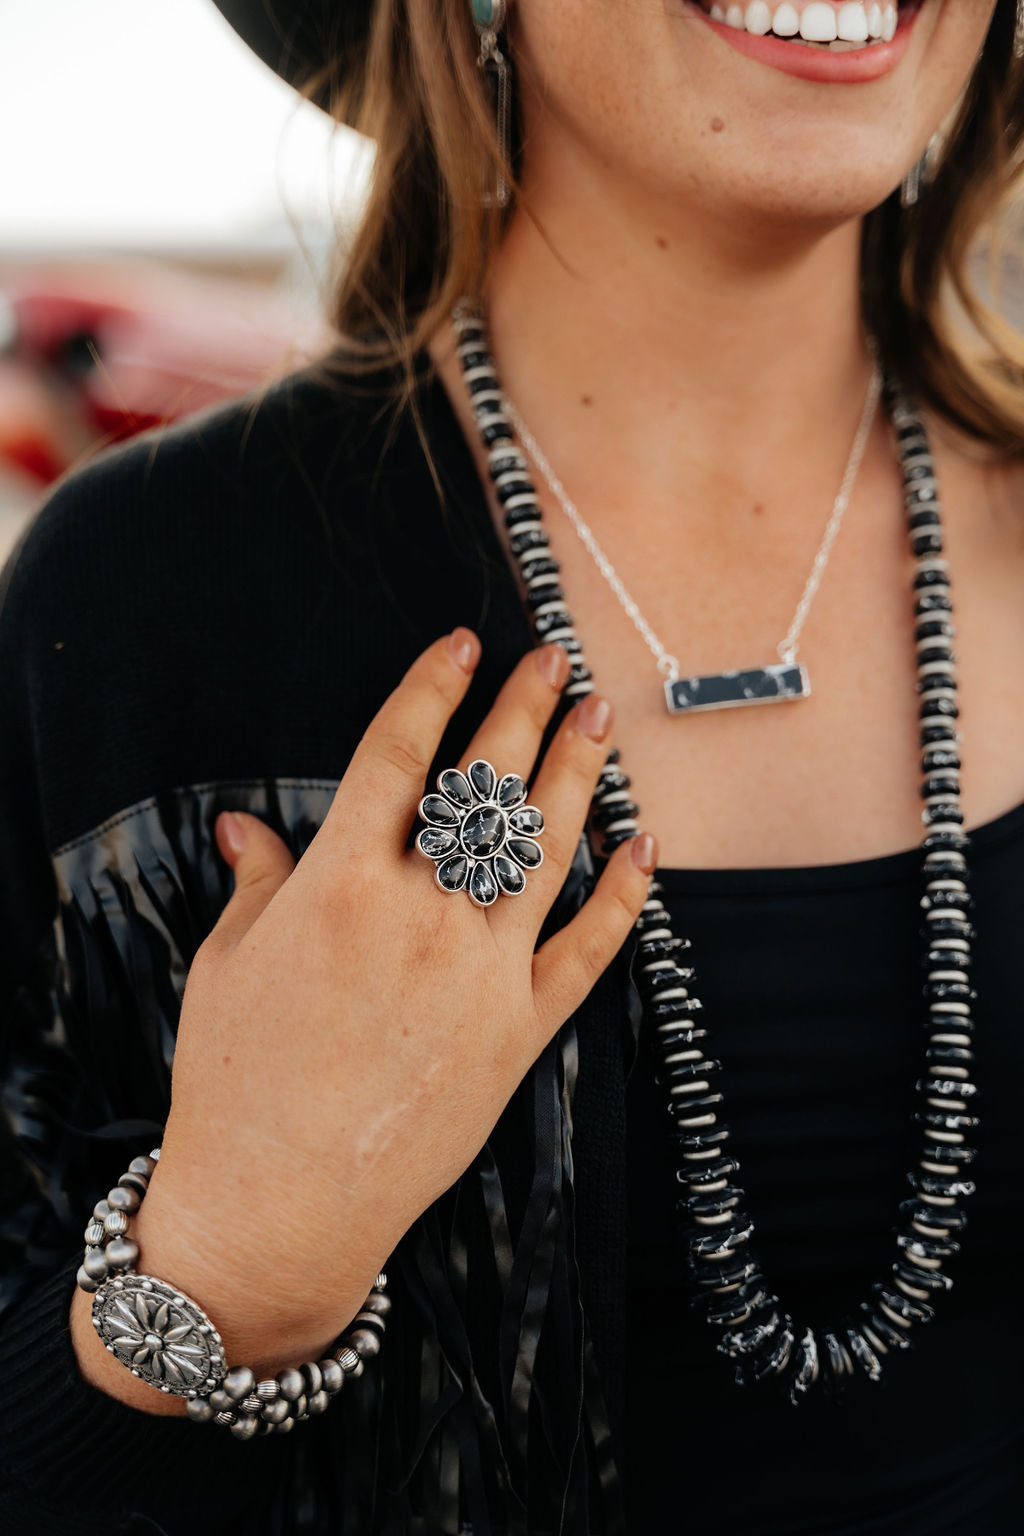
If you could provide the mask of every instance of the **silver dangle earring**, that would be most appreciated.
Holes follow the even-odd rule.
[[[487,77],[489,87],[493,94],[496,122],[496,131],[501,160],[494,188],[485,190],[482,199],[485,206],[507,206],[511,191],[504,168],[510,163],[511,73],[509,61],[499,44],[499,35],[505,23],[507,9],[505,0],[470,0],[471,15],[479,35],[480,49],[476,65]]]
[[[924,152],[901,183],[900,192],[901,208],[912,208],[919,200],[923,187],[927,184],[930,161],[937,143],[938,135],[933,135]]]

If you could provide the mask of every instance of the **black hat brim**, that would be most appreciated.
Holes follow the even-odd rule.
[[[213,0],[225,18],[250,47],[273,70],[297,89],[305,89],[313,78],[329,72],[311,98],[329,111],[332,95],[346,74],[361,61],[369,29],[372,0]]]

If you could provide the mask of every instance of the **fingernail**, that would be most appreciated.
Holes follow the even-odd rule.
[[[656,838],[649,832],[639,832],[632,840],[631,855],[634,863],[646,874],[652,874],[657,865],[658,857],[658,848]]]
[[[569,669],[568,655],[560,644],[553,643],[544,646],[536,652],[537,669],[543,679],[556,689],[561,689],[568,675]]]
[[[602,696],[592,693],[586,696],[579,707],[577,722],[579,730],[595,742],[602,742],[606,737],[610,729],[612,710],[611,703]]]
[[[479,658],[480,652],[480,643],[476,635],[469,629],[461,626],[454,629],[449,637],[449,651],[454,662],[467,674],[472,672]]]
[[[234,813],[224,812],[219,816],[218,823],[222,839],[232,854],[238,857],[243,851],[247,841],[247,833],[244,825]]]

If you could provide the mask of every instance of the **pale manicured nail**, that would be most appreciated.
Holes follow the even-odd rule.
[[[602,742],[609,733],[612,715],[612,707],[609,701],[599,695],[592,693],[586,696],[579,708],[577,722],[579,730],[595,742]]]
[[[569,669],[568,657],[563,647],[556,643],[546,645],[536,652],[537,669],[543,679],[553,687],[560,690],[567,678]]]
[[[631,855],[634,863],[646,874],[652,874],[657,865],[658,855],[658,847],[655,837],[649,832],[639,832],[632,840]]]
[[[244,824],[233,812],[223,812],[220,818],[220,828],[223,840],[234,855],[239,856],[244,850],[247,840],[247,834]]]
[[[466,673],[472,672],[479,658],[480,652],[480,642],[472,630],[459,626],[449,635],[449,651],[454,662]]]

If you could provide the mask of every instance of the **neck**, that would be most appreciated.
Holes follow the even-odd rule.
[[[487,295],[492,340],[502,382],[570,491],[591,509],[636,506],[638,489],[648,501],[669,497],[690,516],[721,518],[738,502],[778,503],[780,514],[805,502],[816,517],[849,448],[871,370],[859,312],[859,223],[781,231],[745,220],[742,228],[699,212],[623,190],[579,165],[541,168],[525,191],[531,213],[517,212],[498,253]]]

